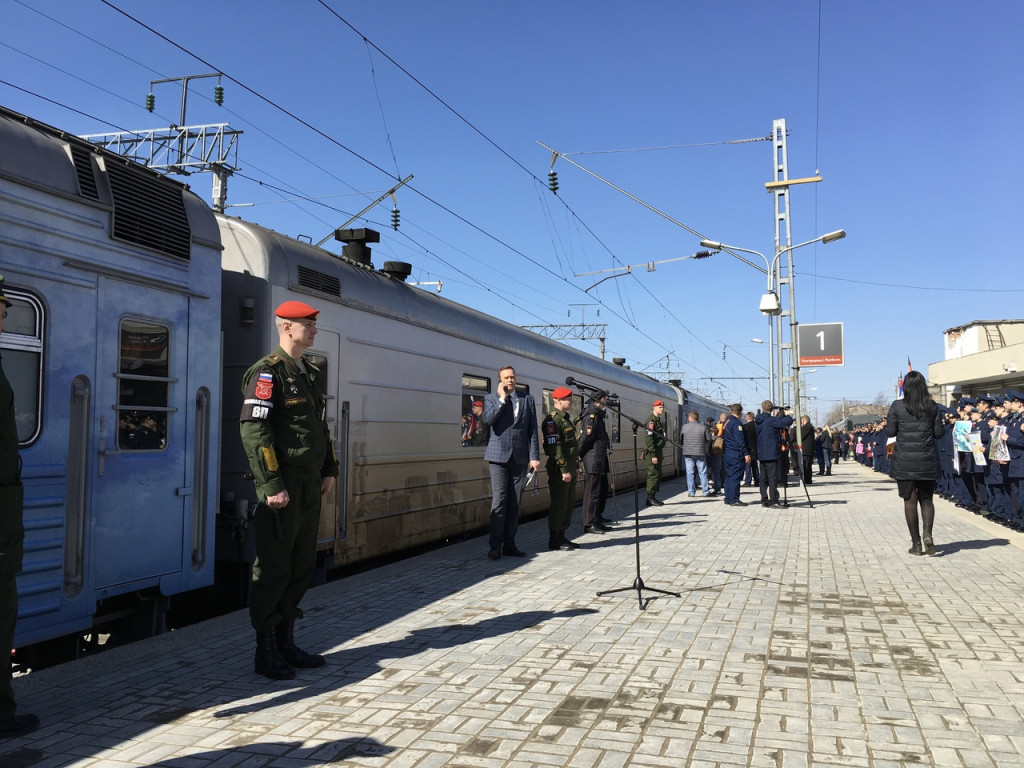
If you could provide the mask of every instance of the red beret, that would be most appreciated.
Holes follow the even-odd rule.
[[[274,314],[278,317],[289,320],[305,319],[316,320],[320,312],[304,302],[291,300],[283,302],[276,310]]]
[[[664,406],[664,401],[659,399],[653,402],[652,407],[660,406]]]
[[[552,399],[562,399],[571,398],[572,394],[572,390],[566,387],[557,387],[552,393]]]
[[[474,400],[472,404],[473,406],[482,407],[484,404],[482,400]]]

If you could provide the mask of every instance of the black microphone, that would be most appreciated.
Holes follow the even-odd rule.
[[[603,388],[588,384],[580,381],[569,375],[565,380],[566,385],[571,386],[575,386],[581,389],[588,390],[595,392],[601,391],[607,393]],[[612,393],[607,396],[613,398],[617,398],[616,393]]]
[[[601,388],[576,380],[573,376],[568,376],[565,380],[566,385],[571,386],[575,386],[581,389],[586,389],[594,391],[600,390]]]

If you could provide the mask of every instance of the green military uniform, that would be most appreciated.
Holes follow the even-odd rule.
[[[646,488],[648,504],[661,505],[654,495],[660,490],[663,458],[663,450],[666,442],[665,427],[662,418],[652,411],[648,419],[646,427],[645,450],[645,460],[647,468],[647,479]],[[651,459],[657,458],[657,464]]]
[[[549,520],[549,549],[565,549],[576,548],[564,535],[570,524],[572,511],[575,504],[575,486],[579,463],[577,432],[568,413],[555,409],[543,419],[541,428],[544,450],[547,457],[546,467],[548,474],[550,497]],[[571,478],[567,483],[561,478],[564,473],[570,474]]]
[[[6,720],[14,717],[16,707],[11,683],[10,660],[17,617],[18,596],[15,575],[21,570],[24,532],[22,516],[23,510],[23,490],[20,480],[20,465],[14,405],[13,390],[0,365],[0,662],[3,666],[0,670],[0,720]]]
[[[257,556],[253,566],[250,611],[251,623],[258,633],[303,616],[298,604],[308,586],[314,568],[321,499],[321,478],[338,476],[338,466],[325,415],[325,375],[309,359],[293,360],[280,347],[251,367],[243,377],[244,400],[240,421],[241,436],[255,481],[258,503],[254,513],[254,530]],[[290,499],[286,508],[274,509],[266,505],[266,498],[287,490]]]
[[[33,714],[16,715],[16,704],[13,692],[10,664],[18,612],[18,594],[15,575],[22,570],[24,538],[23,512],[24,506],[24,493],[20,475],[21,469],[13,388],[5,375],[0,359],[0,738],[21,736],[36,729],[40,720]],[[6,308],[13,306],[5,294],[3,286],[4,278],[0,275],[0,312],[6,313]],[[6,324],[0,320],[0,331]]]

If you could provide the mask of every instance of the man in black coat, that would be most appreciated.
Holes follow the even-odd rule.
[[[812,483],[812,473],[814,457],[815,435],[815,430],[810,421],[809,416],[801,416],[800,437],[802,469],[804,484],[808,485]]]

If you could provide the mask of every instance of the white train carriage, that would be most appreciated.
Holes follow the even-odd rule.
[[[462,422],[473,403],[495,388],[498,368],[509,363],[516,368],[518,382],[536,397],[539,412],[550,408],[550,393],[570,375],[618,394],[622,412],[643,421],[656,397],[666,400],[670,435],[679,435],[679,413],[687,396],[677,389],[404,283],[409,266],[389,261],[381,272],[373,268],[365,241],[376,242],[376,232],[354,229],[341,257],[245,221],[218,215],[223,247],[223,312],[225,381],[223,483],[227,511],[238,510],[235,534],[224,537],[243,559],[249,556],[238,531],[254,498],[236,422],[241,406],[240,378],[246,368],[276,345],[272,310],[284,300],[300,299],[320,309],[315,349],[328,370],[329,412],[342,470],[335,496],[325,506],[321,524],[321,549],[329,552],[327,566],[351,563],[479,531],[487,525],[491,495],[483,445],[464,444]],[[645,481],[645,465],[634,471],[632,425],[611,412],[608,420],[613,439],[614,484],[620,489]],[[524,500],[525,514],[547,510],[549,499],[544,471]],[[671,445],[665,460],[668,475],[678,463]],[[573,409],[578,415],[582,401],[578,397]],[[642,450],[644,432],[637,437]]]
[[[25,570],[18,576],[19,602],[16,647],[89,631],[96,623],[122,616],[142,623],[140,634],[159,629],[167,596],[212,583],[220,416],[220,246],[216,222],[210,209],[183,185],[11,111],[0,109],[0,268],[13,304],[0,344],[5,372],[14,385],[25,498]]]

